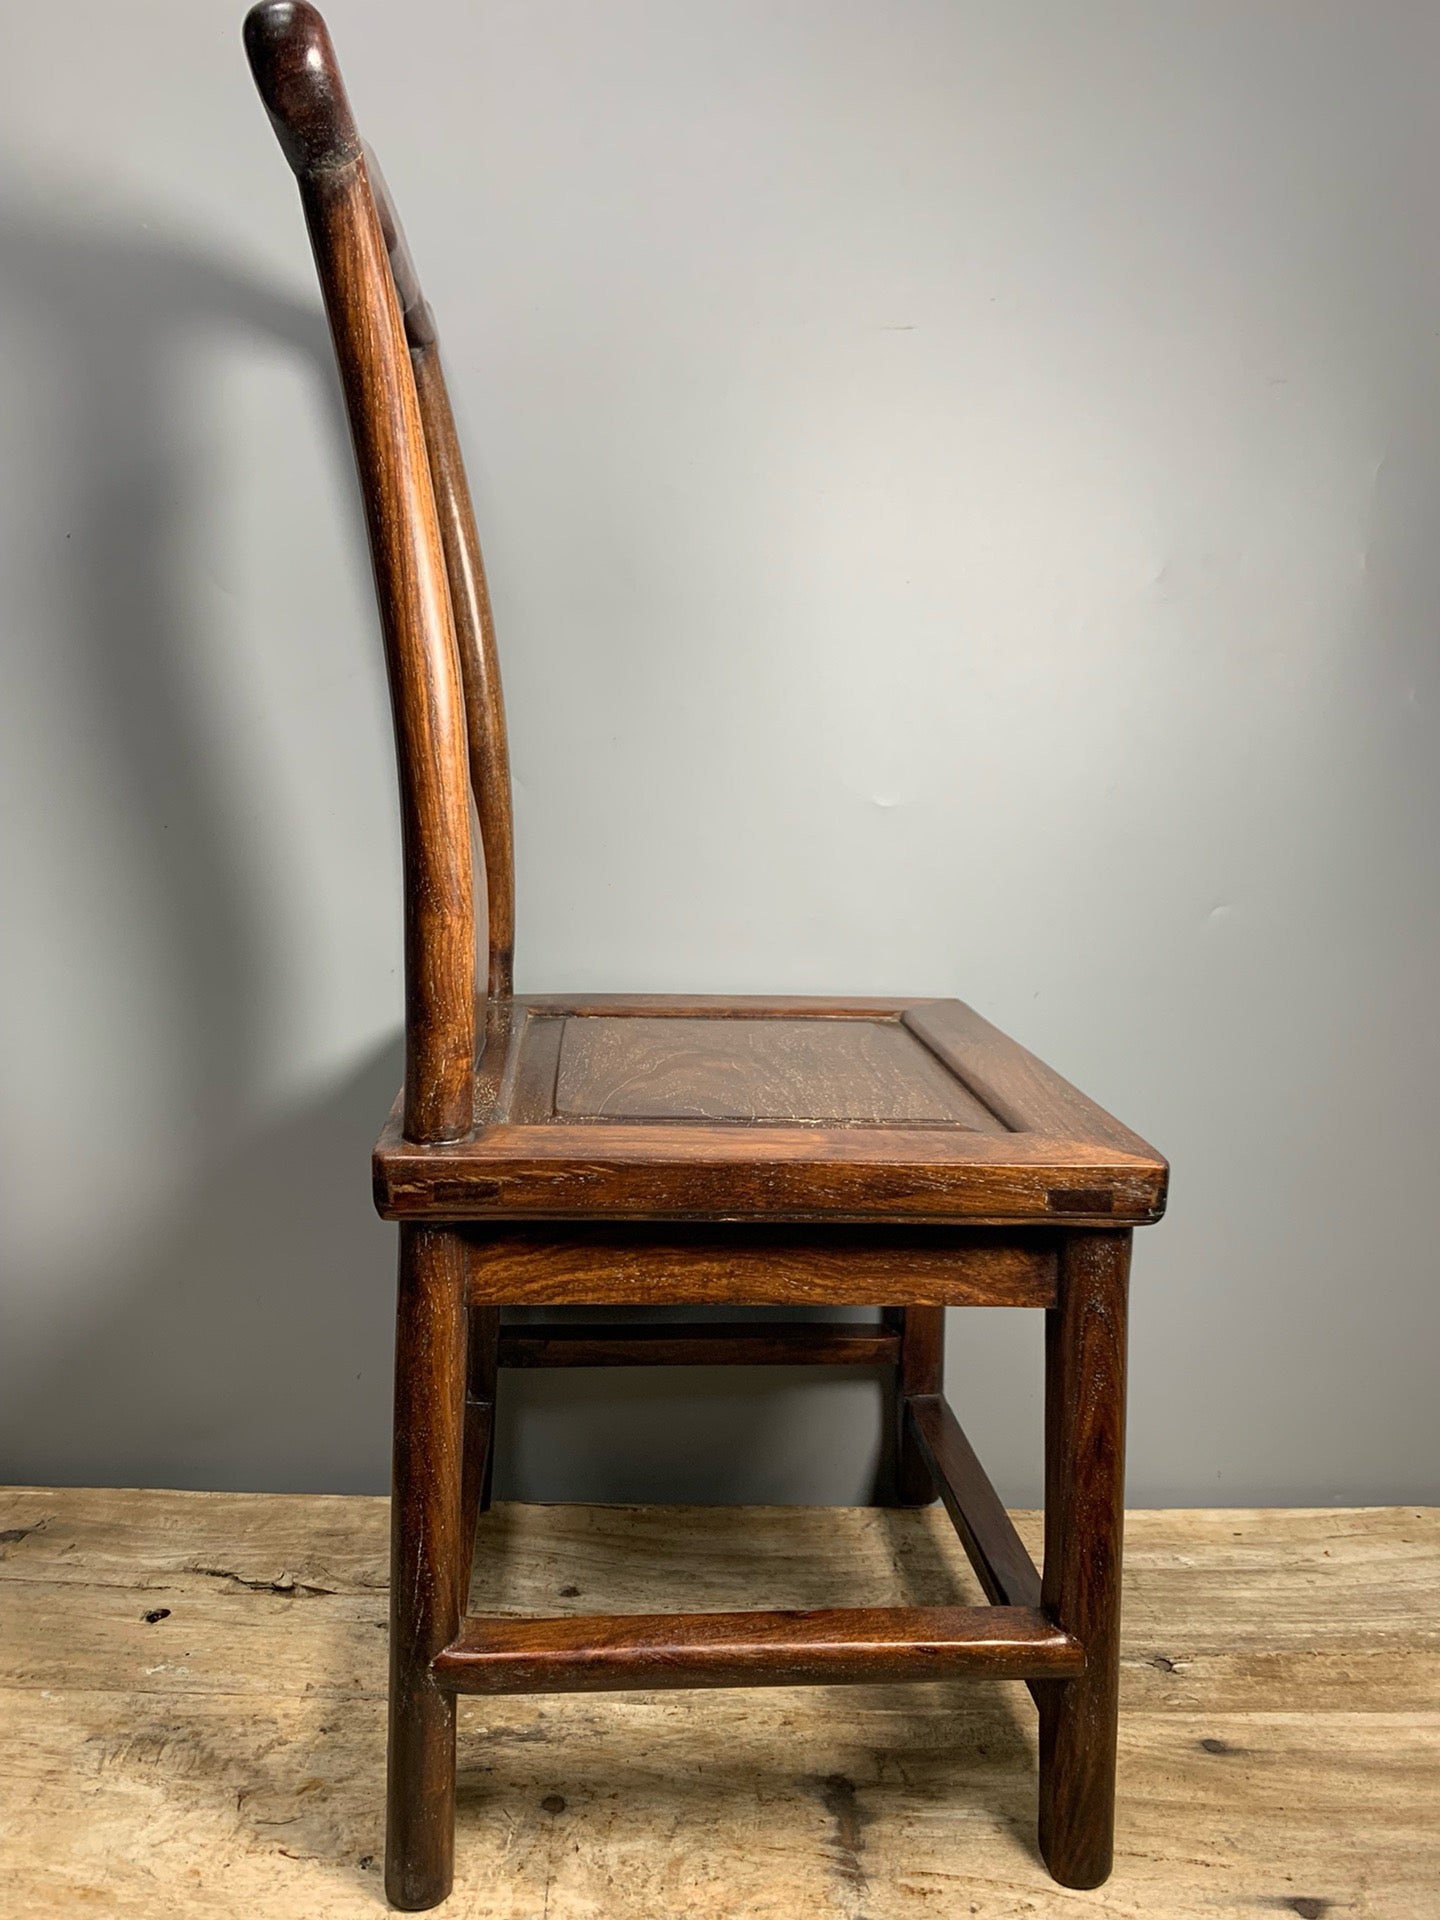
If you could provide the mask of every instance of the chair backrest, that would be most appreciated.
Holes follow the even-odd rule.
[[[487,994],[495,1002],[511,995],[514,928],[513,834],[507,740],[492,616],[472,506],[438,352],[434,323],[382,178],[357,133],[325,22],[307,0],[263,0],[245,19],[245,46],[257,87],[299,184],[346,399],[367,521],[395,723],[405,869],[406,1060],[404,1131],[409,1139],[434,1142],[461,1138],[473,1125],[476,967],[470,798],[473,793],[487,884]]]

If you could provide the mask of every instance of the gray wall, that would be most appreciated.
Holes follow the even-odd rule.
[[[501,621],[516,766],[524,987],[961,993],[1160,1144],[1176,1165],[1171,1217],[1139,1243],[1130,1491],[1138,1504],[1437,1499],[1435,1241],[1437,654],[1437,17],[1429,5],[946,3],[334,0],[332,21],[364,127],[382,154],[444,327]],[[355,496],[295,192],[249,86],[230,0],[76,1],[60,38],[46,10],[9,6],[0,148],[6,830],[4,1471],[17,1479],[286,1488],[378,1489],[386,1475],[392,1240],[369,1215],[366,1151],[398,1081],[398,859],[387,716]],[[757,1376],[568,1376],[514,1391],[506,1484],[531,1495],[861,1498],[875,1442],[875,1388]],[[955,1395],[1012,1501],[1038,1497],[1038,1324],[1018,1314],[952,1315]]]

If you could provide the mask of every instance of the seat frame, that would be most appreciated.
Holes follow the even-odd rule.
[[[566,1002],[513,996],[514,889],[510,778],[494,631],[480,548],[430,314],[378,169],[359,140],[323,20],[304,0],[265,0],[245,21],[251,70],[299,186],[341,372],[363,493],[395,720],[405,874],[405,1085],[374,1157],[377,1205],[400,1225],[392,1532],[387,1894],[397,1908],[423,1909],[445,1898],[453,1875],[457,1694],[949,1679],[981,1673],[1027,1680],[1040,1710],[1039,1835],[1045,1863],[1062,1885],[1092,1888],[1111,1871],[1116,1751],[1127,1290],[1132,1229],[1163,1211],[1167,1168],[1156,1152],[958,1002]],[[849,1366],[879,1370],[887,1388],[888,1500],[903,1507],[943,1500],[990,1605],[518,1619],[466,1615],[477,1516],[490,1503],[498,1375],[506,1368],[677,1364]],[[534,1020],[608,1009],[618,1016],[902,1019],[991,1119],[975,1131],[882,1125],[568,1124],[553,1111],[507,1108],[505,1061]],[[1032,1305],[1046,1313],[1044,1572],[1038,1572],[943,1394],[946,1305]],[[879,1323],[502,1324],[503,1305],[865,1304],[880,1307]],[[471,800],[485,870],[487,972],[478,1003]]]

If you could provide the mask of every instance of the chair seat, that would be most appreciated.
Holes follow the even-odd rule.
[[[399,1102],[375,1151],[376,1202],[385,1218],[465,1220],[605,1220],[1141,1223],[1162,1211],[1167,1167],[1155,1150],[959,1001],[588,996],[518,997],[489,1005],[477,1071],[476,1125],[471,1138],[448,1145],[417,1145],[402,1138]]]

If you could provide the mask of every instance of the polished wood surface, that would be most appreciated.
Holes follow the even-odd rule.
[[[691,1017],[570,1017],[563,1021],[553,1110],[557,1119],[707,1120],[798,1125],[935,1125],[1001,1132],[1000,1124],[959,1079],[892,1017],[874,1019]]]
[[[265,0],[246,20],[245,41],[258,88],[298,181],[346,398],[371,548],[394,712],[404,854],[406,1084],[373,1156],[376,1205],[400,1226],[393,1515],[387,1893],[403,1909],[433,1906],[451,1886],[456,1782],[454,1694],[879,1682],[987,1674],[1026,1678],[1040,1704],[1040,1846],[1056,1881],[1092,1887],[1109,1871],[1115,1776],[1125,1293],[1130,1230],[1164,1211],[1168,1168],[1156,1151],[969,1008],[949,999],[514,994],[514,833],[506,726],[490,596],[434,319],[387,187],[357,132],[324,22],[306,0]],[[896,1509],[941,1497],[991,1606],[909,1606],[513,1617],[465,1611],[490,1494],[505,1372],[511,1368],[674,1365],[859,1366],[879,1369],[885,1396],[882,1479]],[[1039,1575],[943,1395],[945,1306],[1030,1306],[1047,1313],[1047,1551]],[[879,1325],[501,1325],[504,1306],[845,1305],[880,1308]],[[472,852],[484,863],[485,961],[477,960]]]
[[[507,998],[512,991],[515,918],[512,793],[506,724],[493,613],[470,491],[439,351],[438,331],[392,198],[372,151],[366,149],[366,163],[407,339],[432,480],[464,688],[470,781],[479,825],[487,895],[487,993],[493,998]]]
[[[376,1205],[389,1218],[739,1218],[1081,1223],[1102,1216],[1139,1224],[1163,1210],[1168,1170],[1158,1153],[959,1002],[728,1001],[638,996],[586,1003],[530,996],[491,1004],[477,1082],[477,1125],[471,1138],[432,1152],[404,1139],[403,1119],[393,1118],[375,1150]]]
[[[1114,1831],[1122,1561],[1129,1233],[1098,1232],[1068,1236],[1062,1252],[1059,1303],[1047,1312],[1045,1434],[1046,1517],[1042,1604],[1048,1616],[1075,1634],[1086,1647],[1086,1670],[1081,1679],[1060,1689],[1046,1689],[1040,1704],[1040,1847],[1050,1871],[1061,1884],[1085,1889],[1103,1883],[1112,1868]]]
[[[403,1909],[431,1906],[448,1891],[453,1871],[453,1805],[455,1770],[454,1703],[433,1683],[432,1662],[459,1630],[465,1603],[470,1543],[461,1539],[466,1393],[464,1246],[452,1233],[414,1226],[401,1229],[396,1346],[390,1607],[390,1695],[387,1890],[391,1903]]]
[[[1057,1265],[1056,1236],[1042,1229],[1023,1238],[991,1232],[919,1228],[882,1229],[823,1226],[721,1227],[576,1226],[564,1232],[549,1224],[525,1228],[467,1228],[471,1299],[519,1305],[616,1306],[737,1305],[763,1306],[915,1305],[917,1314],[946,1305],[1047,1307],[1055,1302]]]
[[[480,832],[487,901],[487,992],[491,998],[507,998],[512,992],[515,931],[515,896],[512,793],[507,732],[493,614],[473,508],[437,344],[433,336],[426,345],[412,347],[412,365],[425,433],[446,564],[464,689],[469,770]]]
[[[945,1308],[917,1289],[910,1293],[908,1303],[885,1311],[883,1318],[896,1329],[900,1342],[900,1356],[886,1410],[891,1432],[887,1435],[895,1469],[895,1499],[900,1506],[924,1505],[934,1500],[939,1490],[928,1459],[915,1434],[909,1408],[917,1397],[937,1396],[943,1392],[945,1355]],[[997,1291],[996,1304],[1027,1304]],[[998,1246],[1009,1253],[1019,1250],[1015,1241],[1000,1240]],[[1048,1251],[1047,1242],[1040,1242],[1030,1251]],[[1047,1273],[1047,1284],[1054,1286],[1054,1273]]]
[[[806,1120],[953,1125],[999,1136],[1037,1135],[1107,1146],[1163,1172],[1164,1162],[1154,1149],[1039,1060],[960,1001],[636,994],[603,996],[525,995],[498,1009],[492,1040],[501,1082],[475,1115],[479,1129],[515,1119],[509,1097],[532,1052],[555,1064],[553,1095],[534,1116],[554,1121],[650,1116],[643,1102],[658,1088],[664,1103],[657,1119],[739,1119],[779,1126]],[[596,1108],[611,1080],[621,1104]],[[773,1110],[757,1110],[756,1090]]]
[[[495,1433],[499,1359],[500,1309],[483,1305],[469,1305],[467,1312],[466,1342],[467,1346],[461,1501],[460,1552],[467,1598],[474,1543],[478,1515],[490,1506],[495,1446]]]
[[[504,1328],[499,1337],[499,1365],[523,1369],[564,1367],[686,1365],[751,1366],[894,1366],[899,1350],[899,1335],[887,1328],[844,1323],[822,1326],[813,1321],[713,1324],[702,1326],[622,1323],[530,1323]]]
[[[398,1116],[383,1131],[374,1159],[374,1193],[378,1210],[389,1219],[716,1221],[952,1223],[1026,1226],[1092,1222],[1098,1214],[1129,1225],[1153,1222],[1163,1212],[1166,1178],[1163,1166],[1077,1140],[917,1129],[769,1129],[696,1124],[533,1125],[496,1127],[448,1149],[419,1149],[403,1138]]]
[[[434,1670],[440,1685],[471,1693],[553,1692],[780,1685],[878,1684],[981,1674],[1004,1678],[1062,1678],[1079,1674],[1085,1661],[1081,1647],[1034,1609],[986,1606],[973,1608],[895,1608],[538,1618],[470,1617],[456,1642],[435,1657]]]
[[[959,1076],[1002,1125],[1015,1133],[1080,1138],[1164,1166],[1155,1150],[1043,1062],[958,999],[939,999],[908,1007],[901,1016],[905,1026]]]
[[[246,18],[245,41],[256,83],[297,177],[343,386],[361,485],[387,660],[397,748],[405,879],[406,1068],[403,1119],[404,1135],[414,1143],[462,1138],[473,1127],[475,939],[464,703],[443,551],[436,516],[427,449],[401,316],[363,157],[328,34],[317,10],[296,0],[268,0]]]

